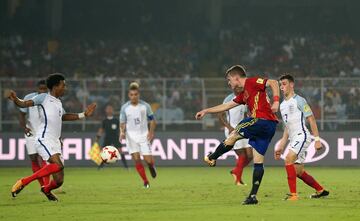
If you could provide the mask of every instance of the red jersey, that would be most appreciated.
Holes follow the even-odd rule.
[[[233,101],[239,104],[245,104],[248,106],[248,110],[251,111],[251,118],[262,118],[267,120],[278,121],[276,115],[272,112],[270,102],[266,92],[266,85],[267,79],[252,77],[245,80],[244,88],[242,92],[238,95],[236,97]]]

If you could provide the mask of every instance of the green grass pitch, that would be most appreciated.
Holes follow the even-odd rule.
[[[301,180],[298,180],[298,189],[301,200],[294,202],[282,201],[283,197],[288,191],[286,176],[284,168],[269,167],[265,168],[265,173],[258,197],[260,204],[253,206],[242,206],[241,203],[248,193],[251,185],[243,187],[235,186],[229,172],[230,168],[224,167],[209,168],[205,167],[195,168],[191,167],[175,168],[168,167],[158,168],[158,178],[150,181],[151,189],[142,189],[142,183],[133,167],[129,171],[113,167],[98,171],[94,168],[65,168],[65,181],[63,189],[67,194],[57,194],[60,200],[59,202],[48,202],[40,192],[37,181],[32,183],[21,192],[15,200],[10,197],[10,188],[17,179],[31,173],[31,168],[0,168],[0,221],[12,220],[16,221],[49,220],[79,220],[83,221],[90,220],[128,220],[155,221],[164,220],[168,221],[181,220],[195,221],[200,220],[285,220],[289,221],[298,220],[305,221],[316,220],[320,221],[331,220],[360,220],[360,169],[354,168],[308,168],[309,172],[332,192],[327,199],[309,199],[312,189],[304,185]],[[244,180],[250,184],[252,168],[245,168]]]

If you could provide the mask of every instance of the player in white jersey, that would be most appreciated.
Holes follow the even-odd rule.
[[[142,155],[149,168],[151,176],[154,178],[156,177],[156,170],[154,164],[154,160],[151,151],[150,143],[154,137],[154,133],[156,125],[153,113],[149,104],[141,100],[140,99],[139,87],[138,83],[134,82],[130,84],[128,95],[129,101],[122,105],[120,113],[120,133],[119,137],[120,141],[126,138],[126,145],[128,150],[132,157],[135,162],[136,169],[142,179],[144,183],[145,189],[150,187],[143,164],[142,164],[140,156]]]
[[[41,188],[41,190],[50,201],[57,201],[57,197],[50,191],[61,186],[63,182],[64,174],[63,170],[64,166],[61,154],[61,144],[60,139],[61,133],[62,121],[72,121],[82,119],[91,115],[95,109],[96,104],[89,105],[85,111],[81,113],[65,113],[60,99],[64,94],[66,87],[64,75],[56,73],[48,76],[46,80],[46,84],[49,90],[49,93],[40,94],[28,100],[19,99],[14,91],[10,91],[7,97],[15,103],[18,107],[25,108],[35,106],[39,107],[40,111],[40,122],[41,122],[36,134],[36,149],[38,153],[44,160],[48,161],[48,164],[30,176],[18,180],[13,186],[11,192],[13,197],[16,197],[24,187],[36,179],[42,178],[46,176],[52,175],[53,179],[49,184]]]
[[[315,118],[310,108],[305,99],[294,92],[294,87],[295,83],[294,79],[291,75],[287,74],[280,77],[280,88],[284,96],[284,101],[280,104],[280,109],[283,121],[285,125],[283,136],[275,152],[275,159],[279,160],[289,140],[289,150],[285,158],[285,164],[290,192],[285,199],[288,200],[298,200],[298,196],[296,188],[296,176],[308,185],[316,190],[315,194],[311,195],[311,198],[320,198],[329,195],[329,191],[325,190],[316,180],[305,171],[304,164],[307,149],[312,142],[310,133],[305,124],[305,118],[310,125],[311,131],[315,141],[315,146],[316,150],[320,150],[322,147]]]
[[[26,108],[20,108],[19,123],[21,127],[24,131],[26,144],[26,149],[29,157],[31,161],[32,169],[33,173],[37,171],[46,165],[46,161],[42,159],[40,155],[37,153],[36,146],[36,132],[40,125],[40,111],[38,107],[30,107]],[[28,100],[31,99],[39,94],[47,92],[47,89],[45,80],[42,80],[37,83],[37,88],[36,92],[28,94],[24,97],[24,100]],[[42,178],[38,179],[41,187],[49,183],[49,176]]]
[[[247,185],[242,181],[242,176],[243,168],[247,166],[252,159],[252,151],[251,147],[248,142],[248,139],[241,139],[235,143],[233,148],[237,155],[238,156],[236,165],[230,172],[234,179],[236,185]],[[218,117],[221,123],[224,127],[225,137],[228,138],[230,133],[231,133],[241,120],[243,120],[247,111],[247,105],[239,105],[225,112],[218,113]],[[242,90],[242,88],[236,87],[231,94],[230,94],[224,99],[223,104],[233,100]]]

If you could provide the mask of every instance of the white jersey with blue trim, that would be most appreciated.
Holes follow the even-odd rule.
[[[62,121],[62,117],[65,112],[63,108],[61,100],[53,96],[48,93],[42,93],[32,98],[34,104],[40,108],[40,119],[41,123],[38,130],[36,135],[38,139],[48,139],[46,138],[55,139],[59,139],[61,135]]]
[[[244,105],[242,104],[235,107],[230,109],[231,110],[226,111],[226,117],[228,123],[234,128],[243,120],[247,111],[247,105]],[[233,100],[236,96],[234,93],[230,93],[224,100],[223,103],[226,103]],[[225,136],[227,137],[229,133],[228,127],[227,129],[225,126]]]
[[[143,138],[141,139],[146,138],[146,137],[148,133],[148,123],[150,120],[154,120],[154,115],[149,104],[141,100],[140,100],[138,104],[134,105],[129,101],[124,104],[121,108],[120,115],[119,120],[120,118],[120,123],[125,123],[126,125],[126,135],[132,138],[132,139]]]
[[[310,133],[305,124],[305,121],[306,117],[313,115],[312,111],[310,107],[304,98],[300,96],[295,94],[294,96],[287,100],[284,100],[280,105],[280,109],[283,121],[285,125],[288,130],[290,140],[296,136],[301,134],[305,135],[309,137]]]
[[[30,129],[32,134],[35,135],[36,135],[38,130],[39,130],[41,123],[41,111],[39,106],[31,106],[33,107],[24,108],[20,108],[20,111],[26,114],[25,116],[26,122],[26,127]],[[40,93],[34,92],[33,93],[27,94],[24,98],[23,100],[29,100],[38,95]]]

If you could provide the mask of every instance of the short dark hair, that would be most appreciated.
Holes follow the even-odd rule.
[[[54,73],[54,74],[49,75],[46,80],[46,84],[49,90],[50,88],[50,90],[55,86],[56,86],[61,82],[59,81],[65,80],[65,78],[62,74],[58,73]]]
[[[238,73],[241,77],[246,77],[246,72],[245,68],[241,65],[235,65],[233,66],[232,66],[226,70],[225,78],[231,73],[229,72],[234,72]]]
[[[279,80],[282,81],[280,80],[285,80],[285,79],[289,81],[290,82],[294,83],[295,81],[293,76],[289,74],[282,74],[284,75],[280,76]]]
[[[46,85],[46,80],[39,80],[36,85],[39,87],[41,85]]]

